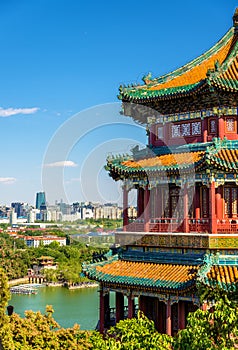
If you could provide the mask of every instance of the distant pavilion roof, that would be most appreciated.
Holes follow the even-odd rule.
[[[38,258],[36,259],[38,260],[54,260],[54,257],[48,256],[42,256]]]

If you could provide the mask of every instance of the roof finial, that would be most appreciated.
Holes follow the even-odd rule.
[[[233,19],[233,25],[236,29],[237,31],[238,27],[238,7],[237,7],[234,14]]]
[[[150,71],[148,74],[142,77],[142,79],[146,85],[150,84],[152,79],[152,75]]]

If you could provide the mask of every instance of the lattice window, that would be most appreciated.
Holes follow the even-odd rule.
[[[230,118],[226,119],[226,126],[227,132],[234,132],[235,130],[235,122],[233,118]]]
[[[180,137],[181,136],[180,131],[180,127],[179,123],[178,125],[174,124],[176,125],[172,125],[172,138]]]
[[[169,202],[170,196],[168,194],[168,189],[164,188],[162,190],[163,195],[162,200],[162,204],[164,207],[164,217],[170,217],[169,208],[170,207]],[[162,212],[163,214],[163,209]]]
[[[200,135],[201,133],[201,122],[196,122],[192,123],[192,135]]]
[[[206,217],[204,218],[208,217],[209,214],[208,209],[208,192],[206,187],[203,187],[202,190],[202,207],[203,217]]]
[[[217,125],[216,120],[212,119],[211,121],[210,119],[210,133],[216,133],[217,129]]]
[[[193,208],[194,204],[193,206],[193,199],[195,194],[194,187],[193,189],[192,187],[188,189],[188,214],[191,219],[193,216],[193,210],[194,212]]]
[[[235,215],[237,214],[237,190],[236,188],[232,188],[232,214]]]
[[[159,126],[157,130],[157,138],[159,139],[163,139],[164,135],[163,134],[163,128],[164,130],[163,126]]]
[[[180,214],[179,205],[179,200],[180,188],[176,187],[177,188],[170,188],[169,194],[170,200],[170,217],[176,217]]]
[[[229,216],[231,212],[230,199],[230,188],[225,187],[224,189],[224,193],[225,207],[225,215],[228,215]]]
[[[171,217],[176,217],[179,213],[178,203],[179,197],[177,196],[172,196],[170,197],[171,201]]]
[[[182,136],[190,136],[190,123],[185,123],[187,124],[183,124],[181,125],[182,129]]]

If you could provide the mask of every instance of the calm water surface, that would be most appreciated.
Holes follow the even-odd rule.
[[[99,313],[99,298],[98,287],[94,288],[85,288],[74,290],[69,290],[63,287],[40,287],[38,290],[38,294],[34,295],[22,295],[12,294],[9,304],[14,306],[14,312],[24,317],[24,311],[29,310],[45,312],[46,305],[52,305],[54,310],[53,318],[64,328],[71,327],[76,323],[80,324],[81,329],[88,330],[95,329],[98,321]]]

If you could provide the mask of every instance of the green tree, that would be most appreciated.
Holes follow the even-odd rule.
[[[60,247],[60,243],[58,241],[54,241],[49,244],[49,248],[54,249],[58,249]]]
[[[144,349],[153,350],[172,349],[173,338],[165,334],[161,334],[155,329],[154,322],[148,319],[143,313],[139,312],[138,314],[138,318],[128,319],[119,322],[115,327],[111,327],[108,334],[119,341],[121,350],[131,350]]]
[[[174,349],[177,350],[194,350],[217,349],[221,350],[238,348],[238,330],[237,326],[238,318],[238,307],[226,298],[225,299],[221,299],[215,303],[211,310],[203,311],[199,309],[195,312],[190,314],[187,320],[187,325],[186,329],[180,331],[176,339]]]
[[[66,329],[60,327],[53,317],[53,310],[51,306],[47,306],[45,315],[39,312],[27,311],[25,313],[25,318],[21,318],[18,314],[12,314],[10,325],[14,343],[14,347],[10,350],[31,350],[35,349],[40,350],[86,350],[91,348],[89,341],[89,332],[81,331],[79,325],[75,325],[74,327]]]
[[[8,301],[10,297],[10,293],[8,285],[8,281],[6,275],[2,269],[0,269],[0,349],[9,350],[14,350],[13,340],[12,339],[9,322],[9,318],[6,314],[6,308]]]
[[[111,327],[107,333],[105,339],[101,338],[97,332],[92,333],[90,340],[92,343],[94,350],[110,350],[114,349],[123,350],[135,350],[139,349],[150,350],[165,350],[172,349],[173,338],[167,335],[158,333],[154,326],[154,322],[145,317],[143,313],[139,312],[138,318],[128,319],[120,321],[115,327]]]
[[[42,269],[41,272],[44,277],[45,281],[48,282],[57,282],[57,270],[53,269]]]

